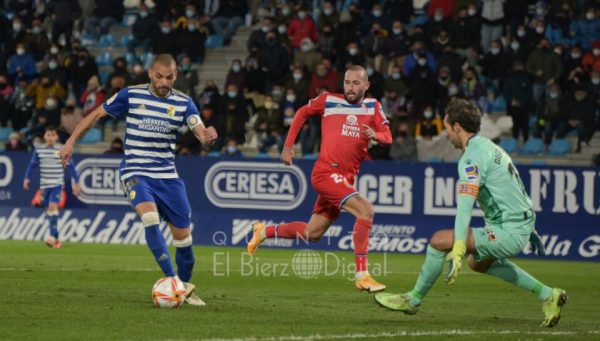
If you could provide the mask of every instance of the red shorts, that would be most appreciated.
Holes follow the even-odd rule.
[[[313,213],[322,215],[331,221],[335,221],[338,217],[341,211],[341,207],[347,199],[359,193],[354,187],[354,177],[345,177],[334,170],[328,170],[313,170],[311,179],[313,187],[318,194]]]

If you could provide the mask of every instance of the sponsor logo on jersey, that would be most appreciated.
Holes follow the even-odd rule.
[[[307,180],[301,169],[294,165],[290,167],[282,168],[279,163],[251,162],[237,162],[230,161],[215,163],[206,173],[204,185],[206,194],[211,203],[218,207],[229,208],[273,210],[293,210],[301,204],[305,198],[307,190]]]
[[[347,115],[346,117],[346,121],[342,126],[342,130],[341,135],[356,138],[360,138],[360,128],[358,125],[358,120],[357,116],[353,115]]]
[[[465,167],[465,171],[467,179],[467,181],[472,182],[478,182],[479,178],[479,171],[477,166],[476,165],[473,165]]]

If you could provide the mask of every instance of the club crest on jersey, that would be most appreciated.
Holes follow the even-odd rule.
[[[168,109],[167,114],[169,117],[173,117],[175,114],[175,108],[172,106],[171,105]]]
[[[129,193],[129,197],[128,195],[130,201],[133,201],[134,200],[136,196],[136,192],[135,190],[131,190]]]
[[[465,171],[468,183],[469,182],[479,182],[479,171],[477,166],[476,165],[473,165],[465,167]]]
[[[341,135],[355,138],[359,138],[360,136],[360,129],[358,125],[358,118],[354,115],[347,115],[346,117],[346,121],[342,126],[342,130]]]

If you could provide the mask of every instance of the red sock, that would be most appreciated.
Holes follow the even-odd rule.
[[[308,223],[297,221],[293,222],[287,223],[271,226],[267,226],[265,232],[267,238],[277,238],[294,239],[299,238],[305,241],[305,230]]]
[[[357,272],[364,271],[368,271],[367,260],[368,249],[369,239],[369,233],[372,225],[372,221],[366,219],[358,218],[355,223],[353,230],[353,237],[355,258],[356,270]]]

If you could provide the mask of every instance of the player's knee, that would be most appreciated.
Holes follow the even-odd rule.
[[[192,238],[191,234],[188,233],[187,236],[181,239],[178,239],[174,237],[173,242],[173,246],[177,248],[182,248],[192,246],[193,242],[193,238]]]
[[[144,227],[148,227],[152,226],[157,225],[160,223],[160,218],[158,212],[150,211],[152,212],[147,212],[141,215],[141,219]]]
[[[438,231],[434,233],[429,242],[430,246],[439,251],[447,251],[451,249],[452,247],[452,241],[448,241],[447,234],[442,231]]]
[[[363,206],[362,204],[359,212],[360,216],[360,218],[372,221],[374,217],[374,211],[373,207],[369,202],[365,200]]]

